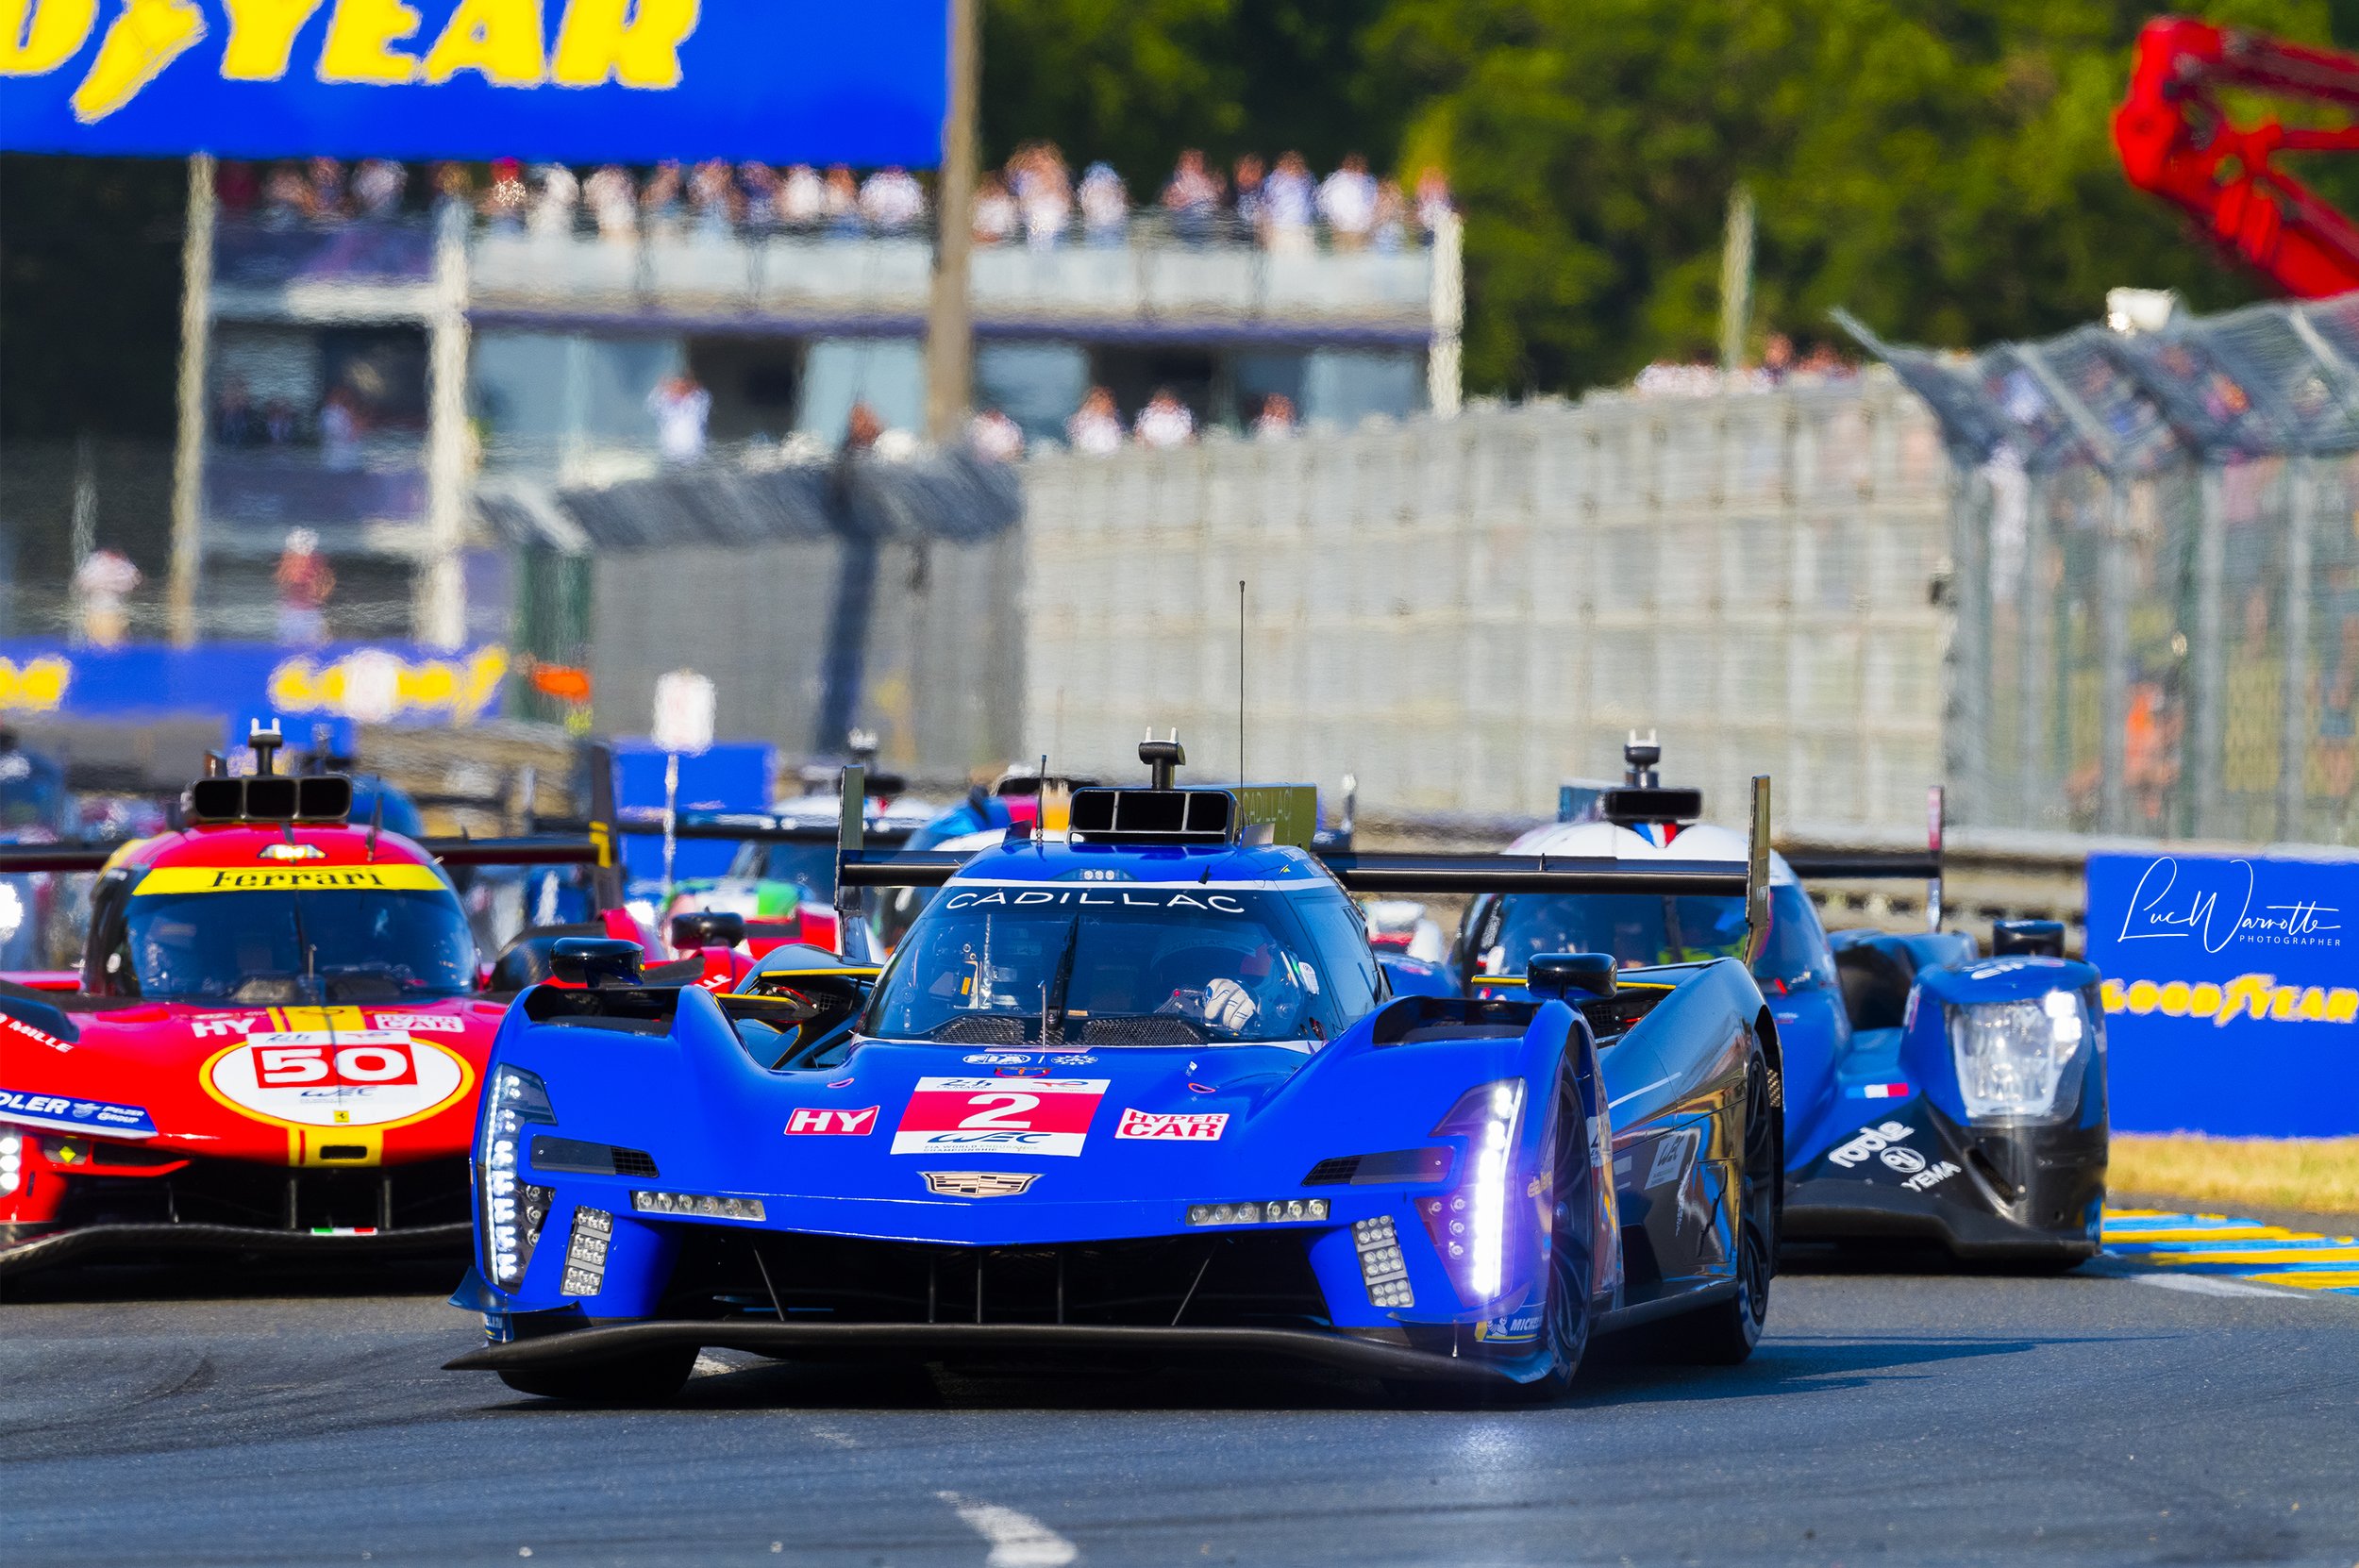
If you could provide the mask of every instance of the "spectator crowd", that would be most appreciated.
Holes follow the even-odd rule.
[[[449,162],[431,164],[418,187],[403,164],[372,158],[352,166],[325,157],[267,166],[227,161],[216,176],[223,209],[271,229],[397,219],[422,206],[467,210],[495,233],[573,234],[589,230],[610,241],[777,233],[848,237],[925,237],[931,225],[931,194],[918,175],[895,165],[858,175],[849,168],[709,160],[690,165],[669,160],[641,172],[608,163],[583,176],[564,164],[495,159],[479,178],[474,166]],[[1029,142],[979,183],[972,210],[972,234],[979,244],[1051,249],[1071,245],[1113,247],[1140,239],[1166,239],[1189,245],[1256,244],[1277,254],[1305,254],[1324,241],[1336,250],[1395,252],[1428,243],[1453,210],[1447,181],[1436,168],[1421,171],[1409,185],[1375,175],[1358,153],[1319,177],[1298,152],[1239,158],[1225,173],[1194,148],[1182,153],[1167,180],[1142,205],[1111,164],[1093,161],[1077,178],[1053,142]]]

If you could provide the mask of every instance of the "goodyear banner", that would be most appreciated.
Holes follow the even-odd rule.
[[[2226,1136],[2332,1136],[2359,1134],[2359,860],[2100,854],[2087,867],[2088,957],[2103,976],[2114,1125],[2123,1131],[2193,1130]]]
[[[480,159],[503,156],[570,162],[723,158],[929,166],[936,162],[946,91],[946,0],[871,0],[854,7],[806,0],[0,0],[0,149],[111,155],[330,156]]]
[[[176,715],[276,715],[289,721],[464,726],[496,713],[509,661],[506,649],[495,645],[441,652],[405,643],[343,643],[302,651],[258,643],[213,643],[189,649],[141,644],[101,650],[46,642],[0,642],[0,718],[45,715],[104,719]]]

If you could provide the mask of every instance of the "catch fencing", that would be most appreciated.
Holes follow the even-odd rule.
[[[2359,800],[2354,799],[2354,731],[2359,726],[2359,295],[2300,305],[2268,305],[2144,331],[2091,326],[2046,342],[1999,344],[1969,359],[1885,345],[1855,328],[1935,410],[1963,484],[1956,527],[1958,620],[1949,747],[1961,812],[1977,824],[2152,839],[2359,843]]]
[[[1627,731],[1658,730],[1670,779],[1700,782],[1716,815],[1739,810],[1748,775],[1776,775],[1782,826],[1858,835],[1922,833],[1926,786],[1942,778],[1945,610],[1938,603],[1949,549],[1949,474],[1932,419],[1890,375],[1882,375],[1699,397],[1592,396],[1284,439],[1035,458],[1026,465],[1025,749],[1067,769],[1128,776],[1141,733],[1177,726],[1199,777],[1254,776],[1360,782],[1364,806],[1388,815],[1546,816],[1566,776],[1617,777]]]

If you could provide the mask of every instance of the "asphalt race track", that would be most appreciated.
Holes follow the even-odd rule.
[[[192,1277],[28,1281],[0,1314],[0,1557],[13,1568],[100,1562],[198,1564],[382,1562],[967,1564],[1042,1568],[1066,1563],[2296,1562],[2359,1562],[2359,1300],[2213,1280],[1804,1274],[1779,1279],[1769,1341],[1733,1372],[1593,1365],[1569,1402],[1525,1411],[1411,1410],[1369,1385],[1258,1372],[1205,1378],[969,1377],[710,1363],[668,1410],[569,1409],[513,1395],[489,1376],[437,1370],[476,1330],[431,1294],[288,1293],[270,1281]]]

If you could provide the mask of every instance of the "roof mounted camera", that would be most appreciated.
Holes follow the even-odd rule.
[[[1620,826],[1669,825],[1689,826],[1699,820],[1703,813],[1700,789],[1661,787],[1658,767],[1664,748],[1651,729],[1643,739],[1632,729],[1624,748],[1626,777],[1624,785],[1603,791],[1598,814],[1606,821]]]
[[[352,809],[353,790],[350,777],[340,774],[320,774],[298,776],[275,772],[276,755],[285,742],[279,729],[257,720],[249,730],[249,743],[256,754],[258,772],[250,776],[232,776],[217,767],[214,754],[207,754],[207,776],[191,784],[185,795],[184,816],[192,825],[248,822],[328,824],[345,822]]]
[[[1149,767],[1149,788],[1158,791],[1168,791],[1174,788],[1176,769],[1186,764],[1185,750],[1178,741],[1176,727],[1168,731],[1166,739],[1158,742],[1149,727],[1138,749],[1139,759]]]

